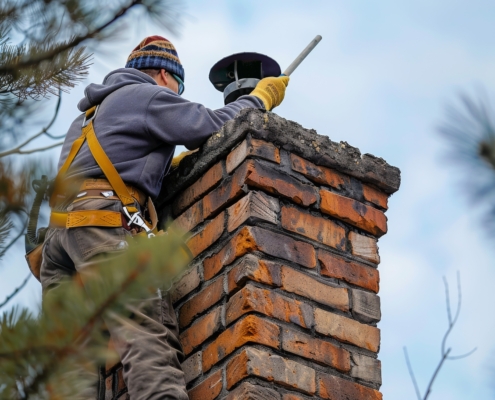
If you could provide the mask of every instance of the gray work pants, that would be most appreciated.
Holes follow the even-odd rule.
[[[178,324],[168,293],[164,293],[161,298],[157,297],[144,301],[131,302],[128,308],[134,324],[122,324],[107,321],[107,326],[123,365],[123,375],[131,400],[188,399],[183,372],[180,363],[184,358],[179,340]],[[123,228],[80,227],[69,229],[50,229],[47,234],[43,250],[43,262],[41,268],[41,280],[43,293],[55,289],[61,280],[68,278],[94,264],[95,256],[101,265],[101,257],[116,257],[123,256],[127,247],[126,236],[130,234]],[[123,207],[119,201],[102,199],[87,199],[70,205],[68,210],[94,209],[120,211]]]

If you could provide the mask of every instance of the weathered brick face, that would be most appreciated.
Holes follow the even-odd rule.
[[[388,197],[399,188],[400,172],[380,159],[364,154],[344,143],[338,144],[272,114],[253,110],[244,112],[211,138],[201,151],[185,159],[164,183],[169,188],[161,194],[162,219],[174,220],[168,229],[186,232],[186,242],[194,257],[190,267],[175,283],[171,290],[179,323],[183,348],[187,358],[183,364],[191,399],[274,399],[285,400],[308,399],[380,399],[381,365],[377,358],[380,345],[380,330],[376,326],[380,319],[378,239],[387,232]]]

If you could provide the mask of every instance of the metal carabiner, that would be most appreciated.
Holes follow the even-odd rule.
[[[134,213],[131,215],[127,209],[127,207],[123,207],[124,212],[126,216],[128,219],[128,224],[129,226],[134,225],[136,225],[144,229],[147,234],[148,238],[155,237],[155,235],[145,222],[143,218],[141,216],[139,211]]]

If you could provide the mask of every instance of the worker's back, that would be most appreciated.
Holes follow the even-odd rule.
[[[158,195],[161,185],[161,180],[168,170],[176,145],[184,145],[191,149],[199,147],[212,133],[217,130],[228,120],[234,117],[240,109],[247,107],[261,107],[261,101],[250,95],[216,111],[210,110],[199,104],[187,101],[170,89],[157,85],[153,78],[133,68],[123,68],[112,72],[104,79],[103,84],[90,84],[85,91],[85,96],[78,106],[81,111],[85,111],[95,105],[100,105],[94,124],[96,134],[103,148],[124,181],[154,198]],[[85,143],[71,166],[68,175],[89,178],[102,178],[102,173]],[[71,125],[64,144],[59,162],[59,169],[69,152],[72,144],[80,135],[84,114],[81,114]]]

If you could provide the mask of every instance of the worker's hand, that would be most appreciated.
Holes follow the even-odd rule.
[[[286,87],[288,86],[289,78],[288,76],[281,76],[277,77],[268,77],[260,80],[254,90],[249,95],[255,96],[262,100],[265,106],[265,109],[270,111],[271,110],[282,103],[283,99],[284,99]]]
[[[183,158],[198,151],[200,149],[194,149],[196,150],[186,151],[181,153],[177,156],[172,159],[171,168],[174,169],[178,167],[180,163]]]

